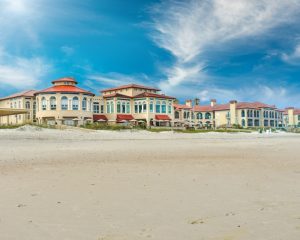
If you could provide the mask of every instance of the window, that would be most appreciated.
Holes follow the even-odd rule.
[[[162,101],[161,110],[162,113],[166,113],[166,101]]]
[[[26,109],[30,109],[30,102],[28,101],[26,101],[25,106]]]
[[[153,101],[151,101],[149,106],[151,114],[153,111]]]
[[[46,102],[46,98],[44,97],[43,96],[41,101],[42,109],[42,110],[46,110],[47,105]]]
[[[85,96],[82,101],[82,110],[85,111],[87,110],[87,99]]]
[[[205,115],[205,119],[211,119],[211,114],[210,113],[206,113]]]
[[[72,102],[72,110],[79,110],[79,101],[78,97],[73,97]]]
[[[178,111],[175,111],[175,119],[179,119],[180,117],[180,115]]]
[[[138,104],[139,103],[135,102],[135,113],[138,113]]]
[[[117,103],[117,113],[121,113],[121,104],[119,100]]]
[[[64,95],[61,99],[61,110],[68,110],[68,98],[65,96]]]
[[[243,117],[245,117],[245,110],[242,110],[241,115]]]
[[[145,100],[143,103],[143,112],[146,112],[147,110],[147,105]]]
[[[203,117],[202,113],[197,113],[196,117],[198,118],[196,119],[202,119]]]
[[[56,99],[53,95],[50,99],[50,109],[52,110],[56,110]]]
[[[256,119],[257,115],[257,112],[255,110],[254,112],[254,116]]]
[[[107,101],[106,108],[106,112],[109,113],[114,113],[114,102],[112,99],[111,101]]]
[[[300,115],[298,115],[298,121],[300,121]]]
[[[127,102],[126,105],[126,113],[129,114],[130,112],[130,102]]]
[[[95,114],[100,113],[100,109],[99,104],[98,102],[94,102],[93,105],[93,113],[97,113]]]
[[[258,110],[257,112],[257,116],[259,119],[260,115],[260,112]]]
[[[246,122],[245,119],[242,119],[242,126],[245,127],[246,126]]]
[[[101,113],[104,113],[104,105],[101,105],[100,107]]]
[[[161,113],[161,108],[160,101],[156,101],[156,113]]]
[[[172,112],[172,102],[169,102],[168,107],[168,113],[171,114]]]

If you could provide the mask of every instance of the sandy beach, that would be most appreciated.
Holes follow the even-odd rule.
[[[153,133],[144,131],[132,132],[93,131],[87,130],[55,130],[26,127],[22,129],[0,130],[0,240],[17,240],[21,239],[36,240],[131,240],[146,239],[169,240],[207,240],[300,240],[300,135],[284,133],[263,134],[253,133],[206,133],[188,134],[167,132]]]

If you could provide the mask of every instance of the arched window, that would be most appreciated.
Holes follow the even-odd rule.
[[[243,117],[245,117],[245,110],[242,110],[241,115]]]
[[[202,113],[197,113],[197,119],[202,119],[203,117]]]
[[[65,96],[64,95],[61,99],[61,110],[68,110],[68,98]]]
[[[100,107],[98,102],[94,102],[93,105],[93,113],[97,113],[96,114],[100,113]]]
[[[47,106],[46,99],[45,97],[42,97],[41,103],[42,107],[42,110],[46,110]]]
[[[87,99],[85,96],[82,101],[82,110],[85,111],[87,110]]]
[[[25,106],[26,109],[30,109],[30,102],[28,101],[26,101]]]
[[[168,107],[168,113],[171,114],[172,112],[172,102],[169,102]]]
[[[156,101],[156,113],[161,113],[161,108],[160,101]]]
[[[153,106],[154,108],[153,101],[151,101],[149,106],[150,110],[150,112],[153,112]]]
[[[210,113],[206,113],[205,115],[205,119],[211,119],[211,114]]]
[[[72,110],[79,110],[79,100],[77,96],[75,96],[74,98],[73,96],[72,103]]]
[[[51,98],[50,96],[50,109],[52,110],[56,110],[56,99],[53,95]]]
[[[147,105],[145,100],[143,103],[143,112],[146,112],[147,110]]]
[[[269,118],[269,112],[266,112],[266,118]]]
[[[161,110],[162,113],[166,113],[166,101],[162,101]]]

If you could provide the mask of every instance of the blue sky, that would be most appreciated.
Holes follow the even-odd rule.
[[[199,97],[203,103],[212,98],[216,98],[220,103],[235,99],[242,101],[262,101],[282,107],[291,106],[300,107],[300,28],[299,24],[300,0],[235,0],[188,0],[184,1],[118,0],[51,0],[0,0],[0,97],[26,89],[41,89],[49,86],[51,80],[65,76],[73,76],[80,82],[80,86],[97,93],[100,89],[134,82],[161,88],[164,93],[178,97],[182,101],[187,98]]]

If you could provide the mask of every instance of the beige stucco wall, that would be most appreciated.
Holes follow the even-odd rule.
[[[57,124],[62,124],[63,119],[77,119],[79,125],[83,124],[86,119],[92,119],[93,115],[93,97],[89,95],[79,94],[63,94],[59,93],[45,94],[41,93],[36,95],[37,107],[36,118],[40,124],[46,123],[50,120],[55,119]],[[68,110],[61,110],[61,98],[65,96],[68,98]],[[56,98],[56,110],[50,110],[50,99],[52,96]],[[78,97],[78,110],[72,110],[73,97]],[[85,96],[87,99],[87,109],[82,111],[82,101]],[[42,100],[44,96],[46,100],[46,110],[42,110]]]
[[[0,125],[15,125],[27,123],[32,123],[34,118],[34,111],[33,109],[34,97],[18,97],[16,98],[12,98],[0,100],[0,108],[17,109],[26,109],[26,102],[30,103],[29,113],[27,114],[22,114],[6,116],[0,117]]]

